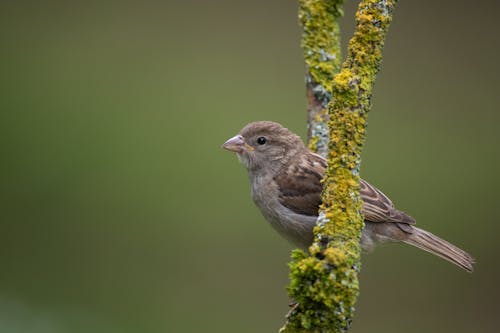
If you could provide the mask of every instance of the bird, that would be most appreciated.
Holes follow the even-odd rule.
[[[312,243],[314,239],[313,229],[316,224],[321,203],[322,181],[327,165],[325,158],[309,150],[298,135],[278,123],[269,121],[256,121],[248,124],[235,136],[225,142],[221,147],[235,153],[247,170],[250,183],[252,199],[270,225],[282,236],[298,248],[307,249]],[[360,196],[362,200],[362,214],[365,222],[359,244],[363,251],[371,252],[377,244],[393,242],[402,242],[431,253],[448,261],[469,272],[473,271],[474,260],[470,254],[447,241],[429,232],[415,226],[415,219],[397,208],[387,196],[365,180],[360,179]]]

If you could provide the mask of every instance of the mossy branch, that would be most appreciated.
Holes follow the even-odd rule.
[[[343,0],[299,0],[299,21],[303,30],[301,44],[303,50],[306,67],[306,87],[308,103],[308,140],[310,149],[325,157],[328,150],[328,140],[329,136],[327,123],[328,117],[327,108],[332,96],[332,82],[335,74],[339,73],[341,62],[341,55],[340,32],[338,18],[343,15],[342,8]]]
[[[361,252],[359,244],[363,222],[361,212],[362,204],[359,194],[359,172],[362,147],[365,139],[367,114],[370,109],[372,92],[376,76],[381,62],[383,45],[397,0],[362,0],[356,14],[356,30],[349,44],[347,57],[342,66],[341,70],[331,82],[332,100],[328,103],[329,127],[328,165],[324,181],[323,202],[315,231],[315,241],[309,250],[310,256],[299,250],[295,250],[292,255],[289,294],[298,303],[289,314],[287,321],[281,332],[346,332],[350,326],[354,312],[354,307],[359,291],[358,275],[360,268],[360,256]],[[330,1],[311,1],[317,3],[333,3]],[[325,10],[326,6],[319,6]]]

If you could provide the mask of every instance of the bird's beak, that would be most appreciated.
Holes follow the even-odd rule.
[[[243,137],[240,135],[236,135],[225,142],[222,146],[222,148],[230,151],[238,153],[242,153],[245,147],[248,146],[245,142]]]

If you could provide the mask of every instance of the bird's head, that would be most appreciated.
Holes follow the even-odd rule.
[[[241,162],[244,164],[249,171],[257,171],[263,169],[270,170],[278,170],[281,166],[298,153],[303,151],[306,147],[300,138],[289,130],[278,123],[267,121],[260,121],[248,124],[235,136],[226,141],[221,147],[225,149],[236,153]]]

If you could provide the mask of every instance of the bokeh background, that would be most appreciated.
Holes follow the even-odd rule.
[[[302,136],[306,134],[302,54],[295,1],[214,1],[147,1],[125,2],[89,1],[1,2],[0,10],[0,333],[133,332],[277,332],[287,311],[288,260],[291,247],[271,230],[251,202],[246,174],[233,155],[220,149],[220,145],[250,120],[278,120]],[[498,331],[500,287],[499,247],[500,126],[498,1],[400,1],[387,41],[382,69],[377,82],[362,169],[363,177],[381,188],[401,208],[417,218],[419,225],[469,250],[478,260],[473,275],[408,246],[388,245],[362,257],[361,292],[352,332],[489,332]],[[352,31],[355,2],[348,2],[342,24],[345,45]]]

